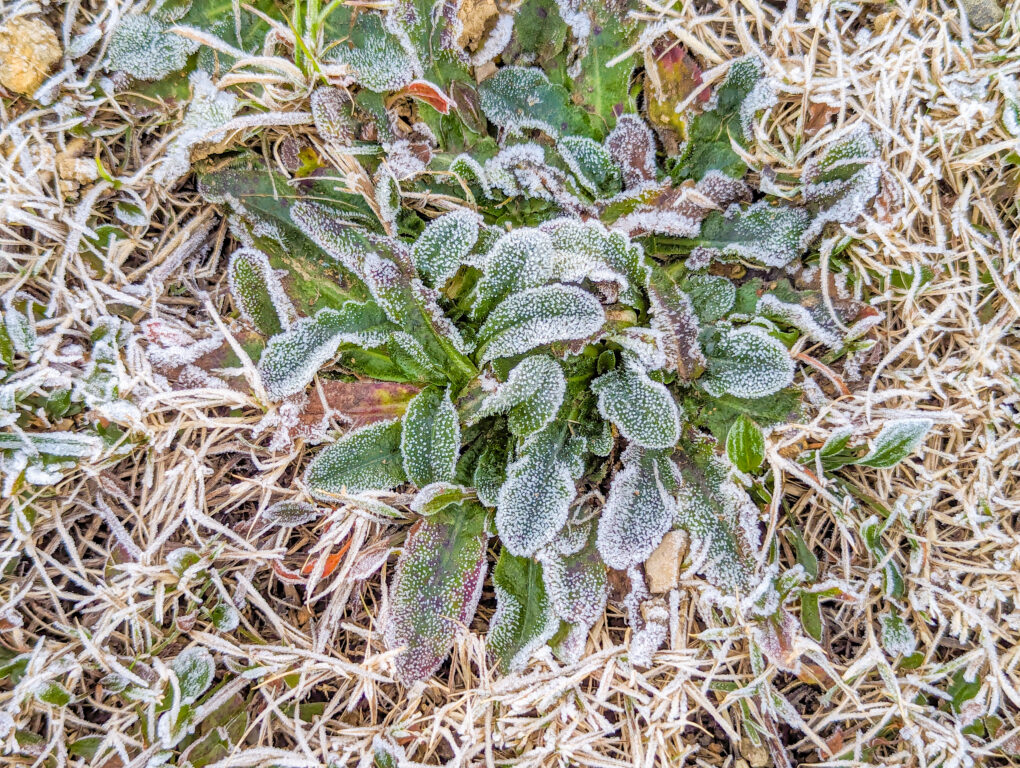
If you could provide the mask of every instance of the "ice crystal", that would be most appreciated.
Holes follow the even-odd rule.
[[[707,392],[715,396],[726,394],[744,398],[755,398],[773,394],[792,383],[794,372],[794,364],[785,346],[759,326],[747,326],[739,328],[718,328],[708,352],[708,370],[701,382]]]
[[[344,435],[340,440],[319,452],[305,471],[304,482],[314,496],[327,501],[343,493],[370,490],[388,490],[406,482],[400,449],[401,437],[401,423],[397,420],[390,420],[369,425]]]
[[[484,171],[486,181],[490,188],[500,190],[509,196],[525,196],[555,202],[564,210],[575,213],[585,210],[584,206],[567,188],[567,177],[564,172],[546,162],[544,149],[537,143],[511,145],[503,149],[495,156],[486,161]]]
[[[271,267],[267,255],[255,249],[243,248],[232,253],[228,267],[228,282],[231,293],[242,316],[262,333],[271,336],[288,329],[296,316],[292,303],[285,292],[278,276]]]
[[[303,391],[319,369],[336,355],[340,344],[349,343],[364,348],[375,348],[385,343],[394,329],[378,306],[370,303],[347,302],[340,310],[322,308],[314,317],[298,319],[288,331],[270,338],[259,362],[259,367],[266,390],[273,398],[280,399]]]
[[[684,286],[685,292],[700,322],[706,324],[712,323],[726,316],[733,308],[736,298],[736,289],[732,282],[722,276],[704,275],[693,275],[685,281]]]
[[[598,395],[598,410],[603,417],[615,424],[625,438],[647,448],[670,448],[679,440],[681,423],[679,412],[674,398],[663,384],[652,380],[634,357],[625,353],[623,364],[591,382],[591,390]]]
[[[440,288],[455,274],[477,242],[479,231],[479,217],[471,211],[461,209],[443,215],[430,222],[412,247],[412,257],[417,271],[425,283],[431,287]]]
[[[554,284],[526,290],[508,297],[491,312],[477,334],[482,363],[501,357],[510,357],[553,342],[585,339],[599,332],[605,320],[605,313],[598,301],[589,293],[577,287],[559,284]]]
[[[606,150],[613,161],[622,168],[622,174],[625,187],[629,189],[640,187],[656,179],[655,149],[655,141],[651,130],[639,116],[634,114],[624,114],[619,117],[615,127],[605,140]]]
[[[540,229],[550,235],[554,252],[553,273],[555,279],[564,282],[579,282],[585,279],[595,283],[616,282],[623,293],[622,298],[634,302],[645,279],[645,268],[640,247],[630,243],[629,239],[619,232],[607,230],[599,221],[580,221],[574,218],[563,217],[541,224]]]
[[[314,202],[299,200],[292,205],[290,212],[291,218],[304,234],[347,270],[355,275],[362,275],[363,238],[358,235],[351,222],[345,221],[337,215],[336,211]]]
[[[577,493],[569,465],[562,456],[563,440],[557,425],[552,424],[543,431],[529,438],[522,448],[519,458],[509,466],[506,480],[499,491],[496,516],[496,526],[505,547],[515,555],[530,556],[549,541],[566,522],[570,504]]]
[[[495,59],[506,48],[512,37],[514,26],[514,14],[501,14],[490,32],[483,45],[471,57],[471,66],[476,67],[481,67]]]
[[[122,17],[114,32],[107,53],[106,69],[126,72],[142,80],[155,81],[184,68],[190,55],[198,49],[198,43],[169,32],[167,25],[148,15],[134,14]]]
[[[485,398],[478,416],[483,417],[499,413],[507,413],[509,429],[517,436],[525,437],[544,428],[553,420],[562,404],[566,390],[566,381],[561,366],[549,356],[539,355],[525,358],[511,372],[506,382],[498,387],[497,391]]]
[[[432,386],[423,390],[410,401],[403,417],[400,447],[404,470],[409,480],[420,488],[433,483],[450,481],[453,477],[461,443],[460,425],[448,390]]]
[[[622,454],[623,469],[615,474],[598,527],[598,549],[606,563],[613,568],[624,569],[644,561],[655,549],[667,531],[672,527],[676,513],[676,503],[671,494],[677,487],[677,471],[669,457],[670,450],[647,450],[632,442]]]

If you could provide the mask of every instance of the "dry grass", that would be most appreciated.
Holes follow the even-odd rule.
[[[167,663],[189,643],[208,647],[217,659],[218,704],[244,714],[216,766],[355,764],[380,734],[403,746],[409,758],[426,764],[547,766],[764,765],[785,754],[793,764],[1002,765],[1020,751],[1020,402],[1018,168],[1002,160],[1020,144],[1003,129],[1000,77],[1020,71],[1020,4],[1014,2],[1004,24],[982,34],[968,28],[955,4],[910,0],[884,4],[825,1],[777,8],[749,1],[660,6],[648,0],[648,16],[670,24],[710,71],[744,52],[761,51],[784,90],[766,125],[775,170],[796,173],[815,149],[862,122],[880,135],[887,167],[903,191],[902,207],[858,225],[851,258],[876,293],[892,272],[931,268],[935,279],[919,290],[886,288],[880,354],[850,395],[819,408],[812,421],[774,432],[770,448],[791,510],[821,561],[822,574],[846,580],[858,599],[823,606],[827,634],[819,648],[805,646],[800,677],[770,667],[756,678],[751,671],[749,636],[740,625],[722,642],[698,637],[722,621],[701,607],[696,583],[674,595],[670,642],[647,670],[627,663],[628,631],[615,613],[594,628],[585,660],[566,669],[546,655],[524,676],[498,677],[488,666],[480,633],[467,633],[439,677],[410,691],[397,686],[377,629],[388,569],[357,579],[400,529],[381,520],[338,512],[331,525],[264,533],[256,517],[269,503],[298,495],[293,479],[305,456],[268,449],[272,431],[252,434],[264,413],[253,397],[156,370],[144,352],[146,320],[206,329],[229,311],[222,266],[231,244],[221,218],[201,203],[189,181],[167,190],[150,181],[175,127],[172,118],[131,115],[91,86],[102,73],[68,67],[50,107],[5,98],[0,148],[1,293],[25,291],[50,310],[38,328],[42,352],[16,376],[26,390],[47,391],[46,377],[78,377],[88,362],[67,354],[68,345],[85,343],[102,315],[129,318],[115,371],[120,395],[137,403],[137,413],[119,414],[129,449],[87,462],[52,489],[5,499],[0,510],[0,647],[30,657],[21,682],[0,681],[1,762],[12,765],[145,766],[160,755],[151,700],[128,701],[101,682],[109,673],[165,680]],[[907,598],[900,603],[924,656],[916,670],[897,667],[880,647],[881,565],[864,547],[858,530],[874,510],[859,502],[838,509],[782,456],[782,448],[841,424],[867,425],[904,412],[922,411],[938,423],[924,450],[892,471],[856,470],[848,477],[857,494],[902,509],[884,543],[906,578]],[[87,258],[81,234],[112,218],[113,202],[130,190],[153,212],[150,224],[110,251]],[[105,129],[83,147],[120,181],[62,182],[55,154],[66,150],[79,115]],[[273,564],[300,568],[314,545],[324,549],[351,531],[354,542],[336,576],[300,590],[274,577]],[[46,12],[66,36],[127,11],[127,7],[87,0]],[[266,78],[273,110],[307,111],[307,86],[270,73]],[[234,131],[226,141],[271,148],[301,126]],[[958,714],[944,702],[959,671],[981,687]],[[229,633],[215,629],[207,610],[219,601],[238,607],[241,625]],[[60,682],[76,699],[69,707],[51,707],[33,695],[48,681]],[[190,546],[203,560],[180,576],[168,565],[168,552]],[[769,711],[754,692],[770,686],[787,697],[797,714]],[[773,756],[747,741],[747,721],[759,724],[778,748]],[[994,715],[1002,722],[994,737],[967,736],[962,728]],[[94,758],[71,746],[90,735],[101,741]],[[492,594],[484,593],[481,614],[492,612]],[[5,15],[33,9],[6,4]]]

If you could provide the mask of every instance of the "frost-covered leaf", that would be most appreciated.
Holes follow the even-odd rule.
[[[477,242],[479,231],[479,218],[474,212],[464,209],[442,215],[430,222],[414,244],[411,254],[416,270],[426,284],[431,287],[440,288],[455,274]]]
[[[795,278],[797,288],[784,278],[758,299],[754,312],[770,319],[793,326],[809,337],[833,350],[839,350],[849,342],[859,338],[884,319],[885,315],[870,305],[854,299],[846,285],[844,276],[830,277],[827,301],[821,289],[821,269],[802,270]]]
[[[355,492],[367,490],[388,490],[406,482],[400,448],[401,438],[401,423],[397,419],[370,425],[346,434],[338,441],[319,452],[305,471],[304,482],[314,496],[327,501],[344,492]]]
[[[682,283],[682,289],[688,297],[700,323],[709,324],[723,318],[733,309],[736,298],[736,289],[732,282],[724,277],[705,274],[696,274],[689,277]]]
[[[691,535],[690,558],[697,570],[716,586],[730,591],[739,589],[745,594],[753,587],[760,547],[760,534],[757,508],[746,492],[733,478],[732,470],[724,459],[711,455],[698,462],[686,457],[680,465],[680,482],[677,497],[676,525]]]
[[[146,14],[134,14],[122,17],[114,32],[107,53],[106,67],[110,70],[123,71],[142,80],[155,81],[184,68],[190,55],[198,49],[198,43],[169,32],[169,26]]]
[[[210,612],[210,619],[213,625],[218,631],[226,633],[232,632],[240,625],[240,614],[236,608],[228,602],[219,602]]]
[[[688,129],[688,140],[681,154],[676,158],[671,174],[676,181],[687,179],[702,179],[710,170],[718,170],[738,179],[746,172],[746,166],[740,156],[732,148],[732,141],[746,148],[752,136],[752,122],[757,113],[776,104],[776,97],[772,86],[765,74],[762,62],[755,57],[751,56],[733,62],[722,85],[715,92],[711,107],[693,118]]]
[[[552,242],[549,236],[541,230],[522,228],[513,230],[501,236],[486,256],[483,275],[477,286],[478,296],[472,310],[472,316],[476,318],[485,317],[495,305],[508,296],[526,289],[543,285],[551,278],[554,258]]]
[[[909,626],[900,615],[894,612],[880,614],[881,632],[881,644],[883,649],[892,656],[908,656],[913,653],[917,645],[916,638]]]
[[[298,501],[280,501],[267,508],[263,514],[263,518],[268,524],[283,527],[292,527],[304,524],[322,516],[323,510],[312,504]]]
[[[699,342],[700,325],[690,298],[676,284],[666,271],[653,264],[647,291],[652,328],[661,334],[663,350],[667,361],[682,379],[689,380],[699,375],[705,369],[706,361]]]
[[[433,483],[452,481],[461,444],[458,417],[451,400],[449,390],[431,386],[421,391],[409,404],[403,416],[400,449],[405,474],[410,481],[421,488]]]
[[[558,143],[557,147],[563,159],[582,186],[596,198],[610,197],[620,192],[622,181],[621,169],[602,145],[590,138],[581,136],[563,136]]]
[[[671,448],[679,438],[681,423],[678,408],[673,397],[664,385],[651,379],[641,366],[630,355],[625,355],[621,366],[592,381],[591,389],[598,397],[598,410],[603,417],[616,425],[622,435],[629,440],[647,448]]]
[[[556,138],[565,133],[583,133],[584,119],[571,105],[568,92],[560,85],[552,84],[542,69],[511,66],[499,68],[497,73],[482,83],[479,90],[481,108],[490,122],[504,129],[513,137],[528,129],[538,129]]]
[[[814,213],[810,226],[803,235],[803,245],[807,244],[819,234],[828,222],[849,224],[859,218],[879,192],[882,164],[877,143],[867,128],[857,128],[833,144],[822,158],[806,162],[802,175],[804,200]]]
[[[370,11],[359,16],[348,41],[334,48],[329,56],[331,60],[348,66],[358,83],[369,90],[379,93],[398,90],[422,75],[421,66],[413,52],[409,51],[399,36],[386,29],[382,15]]]
[[[676,503],[671,494],[677,489],[677,474],[675,466],[670,458],[671,450],[646,450],[635,444],[630,444],[622,455],[623,469],[617,472],[612,482],[606,504],[599,521],[597,544],[602,557],[611,568],[624,569],[644,561],[655,550],[665,533],[672,527],[676,511]]]
[[[747,326],[739,328],[716,327],[701,336],[708,363],[706,374],[700,380],[706,391],[715,396],[727,394],[742,398],[757,398],[773,394],[788,386],[793,380],[794,364],[785,346],[759,326]]]
[[[433,515],[452,505],[476,500],[476,495],[473,489],[457,484],[446,482],[436,482],[421,488],[412,501],[409,507],[412,511],[424,516]]]
[[[590,211],[589,207],[577,198],[565,172],[546,161],[544,146],[537,143],[509,145],[485,162],[483,173],[487,194],[493,197],[493,191],[498,190],[510,197],[526,197],[553,202],[566,212],[578,215]]]
[[[102,450],[103,444],[101,439],[94,435],[67,431],[55,431],[44,433],[30,433],[22,431],[20,433],[0,432],[0,451],[21,451],[31,454],[43,454],[55,457],[80,458],[97,457]]]
[[[782,267],[789,263],[800,254],[802,239],[809,225],[810,217],[805,209],[787,205],[773,205],[763,200],[744,208],[733,207],[725,213],[714,213],[705,218],[700,234],[691,241],[708,254],[737,258],[768,267]]]
[[[511,372],[507,380],[482,403],[478,416],[482,418],[497,413],[507,413],[509,427],[512,433],[520,437],[525,437],[544,428],[553,420],[562,404],[566,390],[566,382],[561,366],[553,359],[543,354],[524,358]]]
[[[583,628],[585,634],[603,614],[608,596],[608,569],[597,548],[594,526],[588,526],[580,532],[585,543],[578,551],[558,552],[555,542],[540,553],[538,558],[541,563],[545,589],[551,608],[560,620]]]
[[[764,460],[765,446],[764,437],[759,427],[749,418],[745,414],[741,414],[729,429],[726,440],[726,450],[727,456],[734,466],[742,472],[752,472],[758,469]]]
[[[273,336],[287,329],[295,318],[294,308],[285,292],[278,276],[271,267],[267,256],[260,251],[250,248],[242,248],[232,253],[228,267],[228,280],[231,294],[243,317],[266,336]]]
[[[500,435],[488,441],[480,454],[473,473],[473,481],[480,501],[487,507],[493,508],[497,506],[500,489],[506,481],[508,463],[508,450],[505,431],[501,431]]]
[[[530,289],[510,296],[492,311],[478,332],[477,347],[481,362],[517,355],[543,345],[558,341],[582,340],[599,332],[605,320],[605,313],[597,299],[589,293],[574,286],[555,284]]]
[[[64,707],[70,704],[73,700],[72,694],[61,684],[52,680],[47,680],[40,684],[34,691],[34,696],[41,702],[57,707]]]
[[[346,343],[365,348],[373,348],[385,344],[394,327],[376,304],[349,302],[339,310],[321,308],[314,317],[299,319],[286,331],[270,339],[259,361],[259,369],[267,392],[277,400],[303,391],[319,369],[336,355],[340,344]]]
[[[655,181],[656,173],[654,136],[651,130],[637,114],[626,114],[620,116],[615,127],[605,140],[606,150],[615,164],[621,167],[624,185],[628,189],[634,189]]]
[[[508,467],[506,480],[499,491],[496,516],[496,524],[502,543],[511,553],[522,556],[530,556],[539,548],[549,542],[566,521],[570,504],[576,496],[576,489],[569,464],[564,455],[565,431],[562,425],[554,423],[541,432],[530,437],[521,448],[518,458]]]
[[[533,559],[515,556],[507,549],[502,549],[493,573],[493,583],[497,600],[497,609],[491,620],[486,644],[504,673],[521,670],[533,653],[552,637],[559,625],[559,621],[551,606],[545,589],[541,564]]]
[[[865,456],[853,463],[858,465],[879,468],[889,468],[894,466],[907,456],[914,453],[934,424],[930,418],[894,420],[884,425],[874,440],[871,449]]]
[[[310,101],[311,110],[316,130],[325,141],[341,146],[349,146],[354,138],[354,123],[352,115],[352,99],[343,89],[326,86],[320,86],[311,94]]]
[[[481,593],[486,567],[486,535],[484,529],[484,513],[478,506],[458,505],[418,521],[411,529],[398,562],[390,593],[391,606],[384,630],[385,643],[388,649],[403,649],[396,658],[397,677],[406,685],[426,678],[433,674],[447,657],[457,635],[472,619]]]
[[[215,673],[215,662],[209,651],[201,646],[191,646],[183,651],[174,658],[170,665],[177,677],[180,688],[182,702],[189,703],[196,701],[212,684]]]
[[[599,284],[616,283],[620,301],[635,306],[641,303],[641,288],[645,281],[647,272],[641,247],[633,243],[621,232],[608,230],[597,220],[582,221],[572,217],[563,217],[542,223],[539,228],[551,237],[554,252],[553,275],[556,280],[563,282],[580,282],[584,280]]]

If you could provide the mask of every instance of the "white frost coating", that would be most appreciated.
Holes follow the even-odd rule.
[[[790,206],[773,206],[766,200],[762,200],[742,210],[735,204],[724,215],[730,220],[736,219],[732,225],[732,240],[717,245],[705,243],[703,247],[772,267],[783,267],[797,257],[805,241],[804,234],[809,228],[810,214],[802,208]],[[702,232],[703,237],[709,238],[708,232]]]
[[[785,346],[759,326],[747,326],[736,329],[723,329],[715,346],[708,358],[708,371],[701,381],[706,391],[714,397],[727,393],[737,397],[752,398],[774,394],[792,383],[795,369],[794,364]]]
[[[478,416],[482,418],[498,413],[509,412],[508,425],[514,434],[523,437],[539,431],[549,424],[559,411],[566,391],[566,381],[561,366],[549,356],[537,355],[525,359],[512,370],[506,382],[500,385],[497,390],[483,401]]]
[[[495,521],[501,540],[511,554],[530,557],[541,547],[549,543],[567,521],[570,505],[577,493],[568,465],[560,456],[560,445],[554,426],[529,438],[522,450],[520,457],[508,467],[506,480],[499,491]]]
[[[597,299],[589,293],[574,286],[554,284],[526,290],[508,297],[490,313],[478,334],[478,346],[483,349],[480,362],[484,363],[499,357],[509,357],[526,352],[536,347],[558,341],[581,340],[597,334],[605,321],[605,313]]]
[[[675,487],[677,480],[675,466],[664,451],[647,451],[632,442],[622,454],[623,469],[617,472],[613,479],[604,509],[599,520],[597,546],[602,557],[611,568],[624,569],[643,562],[651,555],[673,523],[677,505],[665,486]]]
[[[714,585],[728,592],[739,590],[746,592],[754,586],[756,562],[760,556],[761,538],[758,509],[745,490],[735,481],[731,466],[723,458],[712,456],[702,481],[688,481],[682,474],[677,495],[677,513],[676,524],[688,531],[691,537],[689,556],[692,563],[691,570],[701,572]]]
[[[552,276],[554,254],[551,240],[547,234],[535,229],[521,228],[508,232],[498,239],[486,256],[484,273],[477,285],[478,298],[472,309],[472,316],[476,318],[483,317],[494,305],[507,296],[546,283]]]
[[[559,618],[567,623],[582,624],[588,629],[601,617],[607,601],[608,593],[607,568],[593,547],[586,547],[581,551],[572,555],[564,556],[557,554],[552,547],[547,547],[536,556],[543,566],[543,579],[550,605]]]
[[[286,293],[278,275],[271,267],[268,257],[261,251],[251,248],[241,248],[231,254],[228,270],[228,281],[229,289],[244,319],[253,325],[258,326],[256,318],[259,302],[262,298],[258,293],[249,291],[237,278],[237,272],[240,262],[246,261],[261,282],[259,287],[267,293],[276,315],[284,331],[296,320],[296,313],[292,303]]]
[[[426,164],[415,152],[409,140],[405,139],[401,139],[391,142],[381,142],[386,155],[386,165],[394,178],[401,181],[411,179],[425,172]]]
[[[349,302],[339,310],[328,308],[320,309],[313,318],[301,318],[287,331],[270,339],[260,359],[259,368],[267,394],[277,400],[303,391],[319,369],[336,355],[340,343],[351,343],[366,349],[377,347],[385,343],[392,329],[379,309],[372,305]]]
[[[580,201],[566,189],[567,175],[560,170],[546,163],[544,148],[534,143],[512,145],[505,148],[485,163],[484,174],[489,187],[501,190],[508,196],[526,196],[555,202],[570,212],[585,209]]]
[[[560,155],[580,184],[595,197],[600,197],[600,183],[619,177],[619,171],[606,149],[600,144],[589,138],[581,136],[565,136],[557,143]],[[592,177],[587,169],[600,169],[601,179]]]
[[[514,26],[514,15],[509,13],[500,15],[482,47],[471,56],[470,62],[473,67],[480,67],[490,62],[502,53],[511,40]]]
[[[619,117],[614,128],[606,138],[604,144],[609,155],[622,169],[625,188],[631,189],[655,180],[655,144],[653,132],[637,114],[624,114]]]
[[[909,626],[900,616],[890,613],[880,615],[881,629],[881,645],[886,652],[894,656],[896,655],[909,656],[916,650],[917,641]]]
[[[440,288],[455,274],[477,242],[479,233],[479,215],[467,209],[459,209],[436,218],[427,225],[412,247],[411,254],[416,270],[427,285]]]
[[[839,349],[843,343],[841,336],[835,330],[825,327],[818,322],[807,307],[800,304],[787,303],[782,301],[773,294],[765,294],[759,298],[757,307],[758,311],[770,318],[783,321],[799,329],[812,339],[832,349]]]
[[[454,158],[450,166],[450,172],[468,181],[473,180],[477,182],[482,188],[487,197],[491,197],[491,186],[488,181],[485,170],[480,163],[469,155],[463,153]]]
[[[136,14],[123,17],[115,30],[107,52],[106,69],[123,71],[142,80],[153,81],[161,79],[170,73],[184,68],[190,55],[199,48],[199,43],[169,32],[167,25],[147,15]]]
[[[398,181],[388,166],[381,166],[374,180],[374,195],[378,210],[380,219],[385,223],[393,225],[399,212],[401,195]]]
[[[516,597],[498,584],[493,584],[498,607],[490,620],[487,642],[492,648],[509,648],[517,645],[513,636],[515,629],[523,624],[526,609]],[[556,632],[559,626],[559,618],[551,611],[545,611],[546,623],[504,663],[509,671],[519,671],[524,667],[533,654],[547,642]]]
[[[223,343],[222,333],[216,332],[204,339],[197,340],[182,328],[174,327],[159,319],[154,319],[141,323],[142,335],[151,342],[146,350],[146,356],[153,365],[162,369],[171,369],[192,364],[203,356],[217,350]]]
[[[554,252],[552,272],[554,279],[563,282],[580,282],[585,279],[594,282],[616,282],[621,291],[628,291],[631,286],[630,278],[636,276],[640,270],[640,255],[624,236],[617,232],[610,232],[598,220],[581,221],[572,217],[562,217],[540,224],[539,229],[550,235]]]
[[[203,143],[214,143],[224,139],[225,133],[219,129],[233,117],[239,106],[235,94],[218,90],[205,70],[197,69],[189,78],[192,90],[192,98],[181,124],[181,129],[169,147],[164,162],[152,174],[156,183],[165,186],[171,184],[187,173],[190,167],[190,154],[193,147]]]
[[[696,237],[700,231],[702,219],[685,215],[677,211],[663,208],[642,207],[617,219],[612,225],[613,229],[632,235],[650,233],[658,233],[687,238]]]
[[[819,235],[828,222],[848,224],[859,218],[879,192],[883,166],[877,143],[871,133],[865,128],[857,128],[834,144],[821,159],[813,159],[806,164],[802,176],[804,180],[803,196],[807,203],[819,206],[815,216],[801,238],[801,244],[804,248]],[[818,180],[823,174],[842,171],[846,173],[858,165],[862,166],[845,179]]]
[[[480,106],[489,121],[506,130],[510,136],[516,136],[525,130],[536,129],[556,138],[560,135],[560,126],[554,125],[542,117],[542,112],[554,112],[556,105],[547,102],[563,98],[562,94],[554,90],[547,76],[541,69],[515,66],[501,67],[494,76],[485,81],[480,89]]]
[[[1004,99],[1003,124],[1009,134],[1015,138],[1020,138],[1020,93],[1018,89],[1016,79],[1010,74],[1000,73],[997,80],[999,90]]]
[[[616,332],[608,336],[608,340],[618,344],[634,355],[637,360],[646,371],[655,371],[666,367],[669,363],[665,351],[667,341],[665,332],[658,328],[651,328],[636,326],[632,326]]]
[[[637,360],[631,355],[625,354],[622,366],[592,381],[591,389],[598,397],[597,405],[600,414],[615,425],[624,437],[647,448],[669,448],[675,445],[680,436],[681,420],[674,398],[664,385],[651,379]]]
[[[449,388],[440,391],[435,387],[429,387],[423,390],[410,401],[403,416],[400,449],[405,473],[410,481],[421,488],[431,484],[452,481],[461,444],[461,434],[457,413],[451,400]]]
[[[435,482],[422,487],[412,500],[409,506],[412,511],[419,514],[426,514],[428,506],[438,498],[446,494],[455,494],[463,498],[473,495],[473,490],[464,486],[447,482]],[[432,512],[439,511],[439,508],[430,511]]]
[[[398,90],[423,75],[421,65],[409,50],[413,50],[406,38],[402,40],[400,34],[392,34],[400,31],[395,24],[388,24],[385,31],[379,23],[379,30],[365,35],[361,44],[353,47],[341,45],[333,49],[331,59],[347,66],[358,83],[369,90],[379,93]],[[375,24],[374,20],[365,24]]]
[[[336,212],[326,207],[310,201],[300,200],[293,204],[290,211],[291,219],[307,237],[350,272],[358,276],[362,275],[362,248],[353,231],[345,227],[343,221],[338,219]]]

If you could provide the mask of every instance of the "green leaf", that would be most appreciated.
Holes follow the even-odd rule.
[[[601,329],[605,319],[605,313],[597,299],[589,293],[577,287],[557,284],[529,289],[508,297],[492,311],[478,332],[476,353],[482,363],[501,357],[511,357],[552,342],[580,340],[593,336]]]
[[[554,423],[524,441],[517,459],[508,467],[506,480],[499,492],[495,522],[502,542],[512,555],[530,556],[540,547],[549,542],[566,522],[570,504],[577,494],[569,463],[565,455],[566,431],[562,424]]]
[[[411,529],[398,562],[390,593],[392,602],[384,630],[385,643],[388,649],[403,649],[396,658],[397,677],[407,685],[431,676],[446,658],[457,635],[472,619],[480,596],[486,568],[486,535],[484,529],[484,511],[476,505],[466,504],[449,507],[416,523]]]
[[[192,646],[185,649],[173,659],[170,666],[177,677],[181,693],[181,700],[185,703],[191,703],[197,700],[212,684],[215,674],[215,663],[212,656],[208,650],[200,646]]]
[[[597,0],[584,0],[575,14],[582,14],[588,17],[584,24],[589,33],[581,48],[581,54],[571,70],[577,72],[572,89],[585,109],[592,113],[591,123],[595,137],[601,137],[613,128],[619,115],[631,111],[633,100],[630,95],[630,78],[640,59],[634,53],[609,67],[609,62],[633,46],[641,29],[639,24],[628,18],[625,9]],[[561,9],[569,6],[560,3]]]
[[[58,707],[64,707],[70,704],[73,700],[73,696],[64,686],[57,682],[53,681],[46,681],[37,687],[34,693],[36,699],[43,703]]]
[[[384,345],[396,327],[389,322],[384,312],[374,303],[347,302],[338,310],[327,307],[319,310],[314,317],[300,319],[284,332],[270,339],[259,361],[259,368],[267,393],[276,400],[304,391],[321,367],[336,357],[341,344],[352,344],[369,350]]]
[[[572,531],[567,535],[562,535],[541,553],[538,558],[541,562],[545,588],[549,603],[558,618],[569,623],[583,625],[587,630],[602,616],[608,597],[608,569],[597,548],[595,525],[586,525]]]
[[[691,560],[700,563],[699,571],[714,585],[729,591],[739,590],[745,594],[753,586],[760,545],[758,510],[744,489],[737,484],[726,461],[714,455],[699,458],[686,451],[679,465],[681,479],[677,496],[677,524],[691,535]]]
[[[507,413],[509,427],[514,436],[525,437],[542,429],[552,421],[562,405],[566,391],[566,380],[561,366],[553,359],[544,355],[536,355],[523,359],[511,372],[506,382],[484,400],[477,416],[481,418],[498,413]]]
[[[741,472],[750,473],[760,468],[764,460],[765,446],[764,437],[761,430],[750,418],[742,414],[731,426],[726,439],[726,452],[729,459]]]
[[[493,307],[508,296],[544,284],[552,277],[554,257],[552,240],[546,233],[536,229],[522,228],[508,232],[500,237],[487,255],[483,275],[477,285],[477,299],[472,308],[472,318],[482,318],[489,314]]]
[[[646,450],[632,443],[622,454],[623,469],[614,475],[605,506],[599,519],[597,545],[603,560],[614,569],[625,569],[645,561],[658,545],[667,531],[672,527],[677,511],[676,502],[672,495],[677,489],[677,470],[670,458],[671,450]]]
[[[907,456],[914,453],[934,424],[931,419],[921,418],[919,419],[902,419],[885,424],[873,442],[871,449],[864,457],[854,462],[858,465],[879,468],[891,468]]]
[[[405,86],[421,74],[421,66],[416,57],[401,44],[400,37],[386,30],[381,13],[368,12],[359,15],[351,33],[349,40],[332,49],[329,59],[348,66],[356,81],[365,88],[379,93],[397,90]]]
[[[461,434],[457,415],[450,397],[449,389],[442,389],[430,385],[411,400],[403,417],[400,444],[400,451],[403,461],[404,472],[409,480],[420,488],[435,483],[452,481],[461,444]]]
[[[228,267],[228,282],[232,296],[242,316],[251,323],[265,336],[273,336],[287,329],[294,319],[294,309],[281,284],[279,278],[271,268],[268,257],[257,249],[243,248],[232,253]]]
[[[745,207],[724,212],[713,212],[705,218],[698,236],[690,240],[694,245],[718,256],[737,258],[768,267],[783,267],[799,256],[810,219],[808,212],[801,208],[789,205],[774,205],[765,199]]]
[[[477,242],[479,231],[479,220],[477,215],[465,208],[438,217],[428,224],[413,246],[411,254],[417,271],[428,286],[440,288],[455,274]]]
[[[159,80],[171,73],[185,68],[189,56],[198,49],[199,44],[168,31],[170,26],[146,14],[134,14],[122,17],[111,39],[107,54],[106,68],[115,71],[123,71],[142,80],[152,81]]]
[[[636,360],[630,355],[625,354],[623,365],[592,381],[590,390],[598,396],[597,404],[600,415],[615,424],[625,438],[647,448],[670,448],[679,440],[681,424],[678,408],[672,395],[663,384],[652,380]]]
[[[509,450],[505,436],[505,430],[501,430],[500,434],[488,440],[478,459],[473,475],[473,481],[479,498],[486,507],[493,508],[497,506],[499,492],[507,477],[508,455]]]
[[[565,134],[587,134],[587,126],[583,116],[569,104],[569,93],[563,86],[552,84],[541,69],[510,66],[502,68],[479,86],[481,108],[490,122],[505,130],[513,137],[528,129],[540,130],[555,138]]]
[[[323,449],[310,464],[304,473],[304,483],[315,497],[327,501],[344,492],[355,492],[367,490],[389,490],[407,481],[400,450],[401,434],[401,423],[397,419],[370,425],[346,434],[337,442]]]
[[[881,627],[881,645],[886,652],[894,656],[910,656],[916,649],[917,641],[911,629],[899,614],[892,612],[879,615]]]
[[[612,159],[608,152],[602,145],[590,138],[581,136],[564,136],[559,141],[557,147],[566,164],[583,187],[595,198],[607,198],[619,193],[622,188],[622,177],[621,170]]]
[[[824,626],[819,603],[819,596],[814,593],[805,592],[800,595],[801,619],[802,625],[809,636],[813,638],[816,642],[821,642],[823,638],[823,630]]]
[[[687,295],[700,322],[707,325],[723,318],[733,310],[736,297],[736,289],[732,282],[725,277],[710,275],[692,275],[681,283],[681,288]]]
[[[758,326],[746,326],[739,328],[717,327],[702,335],[703,346],[708,362],[708,368],[705,376],[699,380],[707,392],[716,397],[726,394],[741,398],[757,398],[776,393],[792,383],[794,372],[794,364],[785,346]]]
[[[501,552],[493,573],[493,581],[497,602],[497,609],[490,623],[487,644],[502,671],[506,673],[522,669],[533,653],[552,637],[559,625],[559,621],[551,606],[545,589],[541,563],[531,559],[515,556],[504,548]]]

